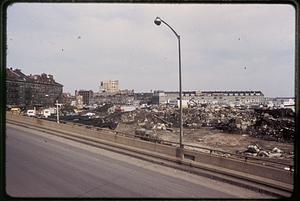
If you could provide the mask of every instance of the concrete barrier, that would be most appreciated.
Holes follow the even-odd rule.
[[[175,148],[170,146],[164,145],[159,144],[132,138],[116,134],[114,132],[107,130],[97,130],[89,129],[84,125],[79,126],[79,125],[69,123],[63,124],[62,123],[58,124],[56,122],[35,118],[24,116],[8,114],[6,117],[7,119],[22,123],[27,123],[33,125],[41,126],[47,129],[60,131],[64,130],[65,131],[77,133],[86,136],[93,137],[125,145],[132,146],[156,152],[157,151],[171,156],[175,156]]]
[[[66,131],[71,132],[82,135],[96,138],[112,142],[119,144],[133,147],[143,149],[148,151],[155,152],[169,156],[176,157],[176,147],[165,145],[128,137],[116,134],[117,133],[107,130],[103,130],[87,129],[85,125],[80,126],[69,123],[63,124],[58,124],[55,122],[30,117],[7,113],[6,118],[13,121],[42,127],[50,130],[61,131]],[[212,165],[230,170],[247,173],[248,174],[270,179],[288,184],[293,184],[294,174],[291,172],[274,168],[239,160],[217,156],[191,150],[184,149],[184,155],[196,162]]]
[[[268,167],[258,164],[251,163],[244,161],[238,160],[231,158],[225,158],[221,156],[216,156],[205,153],[201,153],[188,150],[184,150],[184,153],[189,155],[190,156],[194,156],[196,162],[200,162],[206,164],[214,165],[222,167],[227,169],[234,170],[266,178],[269,178],[278,181],[290,184],[292,184],[294,175],[293,173],[282,169],[283,170],[277,169],[279,168]]]

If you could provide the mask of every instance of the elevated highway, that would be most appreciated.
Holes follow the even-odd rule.
[[[220,182],[224,185],[228,185],[250,190],[252,192],[263,192],[255,195],[254,197],[263,197],[266,195],[278,197],[290,197],[293,191],[293,173],[279,169],[267,167],[245,161],[243,162],[196,152],[189,150],[185,150],[185,159],[181,160],[176,157],[176,147],[153,143],[134,139],[130,139],[124,136],[120,136],[110,133],[86,128],[81,126],[57,124],[54,122],[49,122],[39,119],[25,117],[12,115],[7,115],[8,128],[7,137],[9,137],[11,128],[13,126],[21,125],[25,130],[24,126],[30,129],[30,134],[39,132],[41,134],[59,138],[59,143],[62,140],[70,140],[74,143],[78,143],[82,146],[86,146],[95,147],[107,150],[114,151],[114,153],[122,153],[122,158],[133,157],[137,160],[140,159],[165,168],[171,167],[173,171],[178,171],[182,170],[192,173],[193,177],[212,178],[214,182]],[[217,193],[209,193],[199,197],[239,197],[239,195],[221,195]],[[256,174],[249,174],[257,169],[260,168],[260,173]],[[172,192],[167,194],[161,193],[168,197],[174,197]],[[190,194],[183,194],[182,197],[195,197],[200,196],[187,196]],[[258,175],[265,171],[265,177]],[[144,197],[154,197],[146,193]],[[233,167],[230,169],[226,163]],[[114,193],[107,193],[109,194],[113,197]],[[215,163],[219,161],[219,166]],[[276,175],[269,174],[274,172]],[[215,187],[210,190],[214,191]]]
[[[97,197],[104,198],[108,197],[117,198],[121,197],[126,198],[158,197],[167,198],[270,198],[274,196],[267,195],[197,175],[192,174],[146,161],[123,155],[102,149],[43,133],[43,132],[8,124],[7,129],[7,136],[6,189],[8,194],[14,197]]]

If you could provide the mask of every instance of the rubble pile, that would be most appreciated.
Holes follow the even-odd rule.
[[[98,106],[94,111],[100,113],[104,113],[108,112],[108,109],[114,106],[112,105],[114,104],[108,103],[102,106]]]
[[[247,149],[245,151],[241,152],[241,154],[250,156],[254,156],[270,158],[279,158],[284,156],[284,154],[288,154],[290,153],[285,153],[281,150],[279,148],[275,147],[271,150],[265,150],[257,145],[258,144],[253,144],[255,145],[248,145]]]
[[[226,133],[241,133],[266,140],[272,140],[280,142],[293,142],[295,133],[295,125],[294,114],[291,110],[282,108],[278,109],[242,109],[226,107],[219,107],[215,106],[212,107],[185,108],[183,111],[183,124],[184,128],[199,129],[199,128],[208,127],[215,129],[221,130]],[[179,119],[180,117],[178,108],[154,107],[148,110],[144,110],[140,109],[122,114],[121,118],[121,122],[126,123],[136,123],[139,127],[147,129],[158,129],[165,130],[174,127],[179,128]]]
[[[140,128],[135,130],[135,137],[137,137],[144,140],[149,141],[156,142],[160,143],[162,140],[160,136],[155,132],[152,131],[154,130],[143,129],[145,128]]]
[[[295,137],[295,123],[294,119],[278,118],[276,119],[272,116],[267,113],[263,114],[258,115],[257,119],[254,125],[251,126],[248,130],[248,132],[251,136],[264,139],[265,140],[272,140],[280,142],[293,142]]]
[[[295,135],[295,113],[290,109],[283,108],[277,109],[264,109],[260,108],[256,109],[230,107],[225,106],[206,105],[201,107],[187,108],[183,108],[183,127],[187,129],[199,129],[205,127],[223,131],[225,133],[237,133],[248,134],[253,137],[280,142],[293,142]],[[106,126],[114,128],[118,123],[129,124],[136,128],[143,128],[149,130],[168,130],[172,131],[172,128],[180,128],[179,122],[180,114],[178,108],[163,106],[152,106],[148,108],[134,110],[127,112],[115,112],[111,113],[107,111],[113,105],[105,105],[94,110],[96,117],[80,117],[79,121],[84,123],[102,127]]]
[[[205,127],[209,127],[220,130],[227,133],[239,133],[248,134],[253,137],[280,142],[293,142],[295,137],[295,125],[294,112],[290,109],[283,108],[277,109],[242,109],[226,107],[201,107],[197,108],[188,108],[183,110],[183,126],[186,128],[191,128],[195,129]],[[148,118],[153,124],[164,123],[166,127],[179,127],[179,110],[175,108],[162,109],[156,108],[154,112],[148,112]],[[151,114],[155,112],[155,116]],[[153,128],[153,125],[149,126]]]
[[[61,120],[65,121],[69,121],[86,125],[89,125],[102,128],[108,128],[113,129],[117,128],[118,124],[119,123],[121,118],[121,114],[117,113],[113,113],[108,115],[100,117],[99,116],[95,116],[73,115],[63,116],[62,115]]]
[[[207,107],[205,108],[202,107],[198,108],[188,108],[183,110],[183,126],[186,128],[191,128],[195,129],[205,127],[211,127],[222,130],[232,132],[238,132],[241,130],[245,130],[247,125],[251,125],[253,122],[253,115],[250,111],[246,111],[240,112],[234,109],[227,108],[211,107]],[[162,119],[170,126],[179,127],[179,120],[180,116],[179,114],[179,110],[172,108],[172,109],[160,111],[156,112],[157,116]]]
[[[263,114],[268,114],[275,118],[294,118],[295,114],[292,109],[286,108],[280,108],[276,109],[254,109],[254,111],[258,114],[262,115]]]

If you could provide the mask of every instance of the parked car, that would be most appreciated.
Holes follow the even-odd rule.
[[[27,114],[26,112],[27,116],[36,116],[36,111],[34,110],[27,110]]]

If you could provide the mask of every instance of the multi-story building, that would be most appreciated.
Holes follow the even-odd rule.
[[[142,104],[151,104],[152,102],[153,97],[153,93],[151,92],[143,92],[139,93],[136,93],[134,94],[135,98],[135,100],[139,101]]]
[[[259,104],[264,103],[265,97],[264,99],[264,94],[260,91],[182,91],[182,99],[191,103],[196,104],[211,104],[228,105],[232,104],[239,105],[255,105]],[[177,92],[154,91],[153,100],[153,104],[168,104],[176,102],[179,98],[179,93]]]
[[[103,92],[114,93],[119,91],[119,81],[117,80],[109,80],[107,81],[102,81],[100,85],[100,92]]]
[[[289,108],[293,110],[294,112],[295,110],[295,97],[278,97],[274,98],[268,98],[267,105],[268,107],[285,108]]]
[[[75,96],[79,96],[78,95],[82,96],[83,104],[85,105],[89,105],[90,103],[91,98],[92,100],[93,95],[93,91],[91,90],[81,90],[77,91],[76,89],[75,94]]]
[[[99,104],[110,103],[118,105],[128,105],[133,104],[134,100],[134,92],[129,90],[128,91],[126,91],[130,93],[125,93],[125,90],[124,93],[95,93],[91,99],[90,102],[90,104]]]
[[[54,80],[53,75],[48,75],[44,73],[40,75],[26,75],[22,73],[20,69],[6,68],[6,84],[7,106],[31,107],[36,106],[53,106],[57,100],[62,101],[62,97],[63,85],[59,84]]]
[[[76,100],[74,95],[73,97],[71,94],[72,93],[63,93],[62,96],[62,103],[65,105],[71,105],[72,101],[75,101]]]

